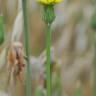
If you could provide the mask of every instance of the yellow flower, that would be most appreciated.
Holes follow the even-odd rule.
[[[63,0],[37,0],[37,2],[38,2],[45,5],[54,4],[59,3]]]

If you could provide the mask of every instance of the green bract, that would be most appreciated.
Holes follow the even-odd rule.
[[[44,6],[43,11],[43,16],[42,14],[43,18],[43,21],[47,22],[45,23],[50,23],[50,24],[54,21],[55,17],[54,9],[54,5],[46,5],[48,6]]]

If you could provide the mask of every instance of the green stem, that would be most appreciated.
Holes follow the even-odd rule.
[[[4,26],[3,17],[4,16],[0,15],[0,45],[2,45],[4,41],[5,37],[4,34],[5,36],[4,32],[5,34],[4,30]]]
[[[25,96],[32,96],[31,93],[31,73],[29,61],[29,40],[28,27],[28,22],[27,9],[27,5],[26,7],[27,3],[27,0],[22,0],[23,13],[24,23],[24,38],[25,52],[28,59],[27,62],[26,72],[25,77]]]
[[[50,56],[51,58],[50,54],[51,40],[51,29],[50,31],[51,27],[50,29],[51,25],[52,24],[47,24],[47,28],[46,37],[46,53],[47,59],[46,63],[47,61],[46,68],[46,72],[47,78],[46,76],[47,82],[47,96],[51,96],[51,72],[50,67],[51,63],[51,59]]]

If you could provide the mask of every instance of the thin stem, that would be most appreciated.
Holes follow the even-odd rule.
[[[3,17],[4,16],[0,15],[0,45],[3,44],[5,38],[4,34],[5,36],[4,32],[5,34],[4,30],[4,26]]]
[[[46,63],[47,61],[46,68],[46,75],[47,77],[46,76],[47,82],[47,96],[51,96],[51,72],[50,68],[51,62],[50,54],[51,40],[51,35],[50,24],[47,24],[47,28],[46,37],[46,53],[47,59]]]
[[[29,61],[29,40],[28,27],[28,21],[27,10],[27,6],[26,6],[27,4],[27,0],[22,0],[23,13],[24,23],[24,38],[25,52],[28,59],[27,61],[27,65],[25,77],[25,96],[32,96],[31,93],[31,73]]]

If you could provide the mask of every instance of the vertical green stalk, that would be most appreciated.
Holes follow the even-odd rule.
[[[4,31],[4,26],[3,17],[4,16],[0,15],[0,46],[4,41],[4,36],[5,38],[4,34],[5,36]]]
[[[55,6],[51,4],[49,5],[44,5],[43,8],[44,6],[43,10],[43,14],[42,18],[43,16],[43,20],[45,23],[47,28],[46,29],[46,59],[47,57],[46,66],[46,77],[47,81],[46,79],[47,83],[46,81],[47,89],[47,96],[51,96],[51,90],[52,92],[51,88],[51,84],[52,86],[51,81],[51,68],[50,70],[51,66],[51,58],[50,54],[51,42],[51,25],[55,19],[54,7]]]
[[[47,58],[46,65],[46,75],[47,83],[46,81],[47,85],[46,83],[47,87],[47,96],[51,96],[51,70],[50,69],[51,65],[50,67],[51,63],[51,59],[50,56],[51,58],[50,54],[51,40],[51,29],[50,31],[51,24],[47,24],[47,28],[46,32],[47,30],[46,35],[46,54]]]
[[[28,22],[27,9],[27,0],[22,0],[23,13],[24,23],[24,38],[25,52],[28,59],[27,62],[26,72],[25,77],[25,96],[32,96],[31,91],[31,73],[29,61],[29,40],[28,27]]]

